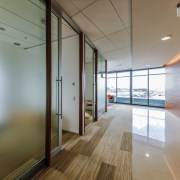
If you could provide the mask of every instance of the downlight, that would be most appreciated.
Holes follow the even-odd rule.
[[[167,35],[167,36],[162,37],[161,41],[162,39],[162,41],[166,41],[172,38],[172,36],[171,35]]]
[[[22,44],[15,42],[14,41],[14,45],[19,46]]]

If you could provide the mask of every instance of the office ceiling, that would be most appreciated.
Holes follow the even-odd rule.
[[[129,69],[132,67],[131,58],[131,0],[65,0],[67,1],[61,0],[56,0],[67,13],[76,23],[94,44],[103,55],[108,61],[108,71],[121,70],[125,69]]]
[[[176,6],[179,0],[160,0],[156,1],[140,0],[133,0],[133,63],[131,56],[131,17],[130,0],[57,0],[65,10],[101,52],[108,61],[108,71],[131,69],[129,68],[137,69],[146,68],[146,65],[152,65],[149,67],[157,67],[162,66],[179,52],[180,42],[180,35],[179,31],[180,27],[180,18],[177,18],[176,13]],[[20,43],[22,48],[29,48],[40,45],[45,43],[45,25],[41,21],[45,16],[44,7],[39,0],[17,0],[12,2],[12,0],[0,0],[0,41],[6,42],[11,44]],[[62,38],[66,38],[76,34],[68,24],[63,20],[62,27]],[[57,18],[52,14],[52,41],[57,41]],[[171,34],[173,38],[168,41],[161,41],[161,37]],[[1,28],[5,28],[4,32]]]
[[[133,68],[136,69],[146,68],[146,65],[150,65],[150,67],[158,67],[162,66],[170,59],[180,52],[180,18],[177,18],[176,11],[176,7],[180,0],[158,0],[154,1],[144,0],[133,0]],[[167,35],[172,35],[172,39],[166,41],[162,41],[161,38]]]

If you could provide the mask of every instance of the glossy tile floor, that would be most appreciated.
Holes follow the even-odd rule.
[[[125,105],[117,105],[116,104],[109,106],[108,111],[100,121],[90,124],[86,130],[86,134],[82,137],[78,137],[53,160],[52,167],[47,169],[40,174],[36,179],[80,179],[92,179],[102,180],[106,179],[129,180],[180,180],[180,120],[172,114],[164,109],[135,106]]]
[[[180,178],[180,120],[169,112],[163,109],[153,108],[135,107],[131,106],[130,110],[132,114],[132,130],[133,136],[132,140],[133,144],[132,160],[133,174],[133,178],[136,180],[179,180]]]

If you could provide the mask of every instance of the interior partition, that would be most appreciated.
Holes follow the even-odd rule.
[[[62,129],[66,131],[73,132],[79,134],[79,34],[77,34],[63,19],[62,24],[62,75]]]
[[[166,97],[166,109],[173,113],[175,115],[179,118],[180,118],[180,90],[179,92],[180,86],[180,80],[179,82],[180,74],[180,56],[177,56],[176,59],[176,61],[170,61],[170,63],[165,67],[166,71],[165,87]]]
[[[0,35],[0,179],[6,178],[7,179],[14,179],[38,163],[45,158],[45,135],[46,113],[46,28],[45,24],[46,12],[46,6],[37,0],[31,1],[24,1],[18,0],[14,1],[10,0],[0,0],[0,28],[1,26]]]
[[[103,113],[105,113],[106,99],[106,87],[105,72],[105,60],[99,53],[98,56],[98,66],[97,79],[98,95],[98,117],[102,116]]]
[[[93,50],[86,42],[85,44],[85,127],[94,121],[94,55]]]

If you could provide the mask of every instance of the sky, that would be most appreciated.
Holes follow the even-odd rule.
[[[149,89],[152,90],[157,90],[164,91],[165,89],[165,75],[150,75],[149,78]],[[138,76],[133,78],[133,87],[134,89],[143,88],[147,88],[148,84],[148,81],[147,76]],[[118,78],[117,82],[118,88],[129,88],[130,86],[130,78],[124,77],[126,78]],[[113,88],[117,87],[116,86],[116,79],[114,78],[109,78],[108,81],[108,87]]]

